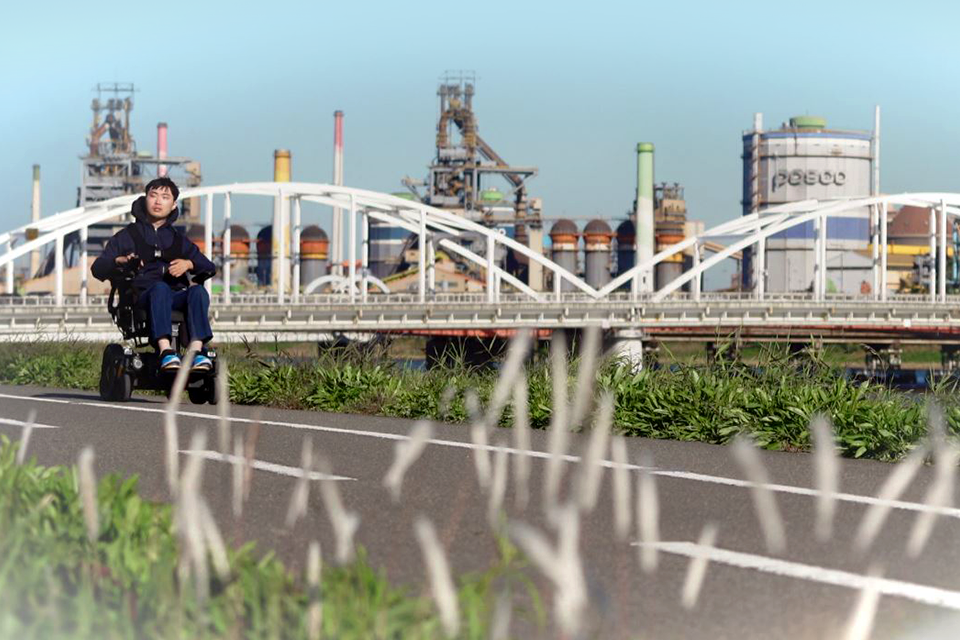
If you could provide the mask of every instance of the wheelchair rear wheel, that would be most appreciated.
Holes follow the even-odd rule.
[[[110,344],[104,349],[100,375],[99,390],[101,399],[109,401],[126,401],[130,399],[133,387],[133,378],[126,368],[126,358],[123,347],[118,344]]]

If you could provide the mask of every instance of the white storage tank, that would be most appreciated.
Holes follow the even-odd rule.
[[[868,131],[829,129],[825,118],[799,115],[775,130],[745,132],[743,136],[743,215],[773,206],[808,199],[827,200],[852,197],[868,197],[871,193],[873,134]],[[812,221],[767,238],[766,250],[766,290],[770,292],[806,291],[811,288],[814,276],[814,259],[815,227]],[[870,239],[869,210],[855,212],[859,217],[831,218],[827,224],[828,288],[839,290],[840,279],[831,277],[830,268],[842,270],[845,262],[854,257],[856,251],[867,249]],[[744,254],[743,283],[746,290],[755,287],[751,247]],[[859,294],[861,282],[851,286]]]

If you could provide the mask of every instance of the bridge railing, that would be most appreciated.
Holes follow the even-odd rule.
[[[877,305],[885,307],[930,305],[928,294],[890,294],[883,302],[868,294],[831,293],[818,301],[812,293],[770,293],[761,301],[751,292],[709,292],[697,297],[691,293],[677,293],[667,298],[657,299],[654,293],[637,295],[627,292],[617,292],[598,300],[586,294],[566,292],[558,298],[550,297],[543,300],[532,300],[524,294],[501,293],[495,302],[490,304],[485,293],[440,293],[428,296],[422,301],[417,293],[370,294],[365,300],[353,299],[346,293],[328,293],[301,295],[297,301],[283,300],[275,293],[234,293],[229,300],[222,294],[211,295],[211,306],[216,307],[256,307],[273,306],[292,309],[308,307],[337,306],[361,309],[365,307],[407,307],[414,309],[435,306],[479,305],[496,307],[521,305],[530,306],[581,305],[620,305],[641,308],[652,305],[658,308],[683,307],[708,307],[712,304],[757,306],[810,305],[822,306],[837,305]],[[58,300],[54,295],[0,296],[0,311],[28,311],[32,309],[80,309],[106,312],[107,295],[92,295],[82,299],[77,295],[66,295]],[[938,300],[938,305],[956,305],[960,311],[960,295],[950,294],[945,301]]]

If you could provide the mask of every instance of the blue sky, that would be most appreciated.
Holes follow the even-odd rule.
[[[741,131],[750,127],[754,111],[764,112],[768,127],[803,113],[822,115],[835,127],[870,129],[875,103],[883,107],[883,190],[958,190],[960,127],[955,36],[960,10],[948,2],[604,2],[355,2],[18,3],[5,7],[0,30],[0,127],[0,227],[9,228],[29,220],[31,164],[42,165],[44,215],[73,206],[94,86],[98,81],[132,81],[138,85],[132,128],[141,148],[154,150],[156,122],[170,123],[170,153],[200,159],[206,184],[270,179],[274,148],[291,148],[295,180],[326,182],[331,177],[332,111],[346,112],[345,176],[348,185],[383,191],[396,191],[403,175],[422,177],[434,151],[437,79],[445,69],[474,69],[479,77],[475,106],[481,133],[510,163],[540,167],[529,191],[543,198],[545,216],[621,217],[633,201],[636,141],[656,143],[656,179],[684,183],[691,216],[714,223],[739,214]],[[266,219],[270,212],[246,209],[241,217]]]

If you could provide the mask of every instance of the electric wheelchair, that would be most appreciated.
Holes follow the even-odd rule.
[[[136,266],[122,266],[116,276],[110,279],[111,289],[108,300],[108,310],[123,337],[132,347],[114,343],[106,346],[103,353],[99,386],[100,398],[110,401],[128,401],[134,389],[165,391],[169,398],[177,370],[165,371],[160,368],[159,354],[152,350],[142,350],[150,346],[147,311],[136,306],[137,294],[133,286],[133,280],[137,270]],[[205,348],[202,352],[212,361],[212,368],[204,371],[190,371],[185,391],[193,404],[216,404],[218,400],[216,378],[218,368],[216,354],[213,349]],[[172,310],[171,347],[181,355],[189,342],[184,312]],[[194,279],[194,284],[200,284],[199,280]],[[185,361],[181,366],[190,366]]]

